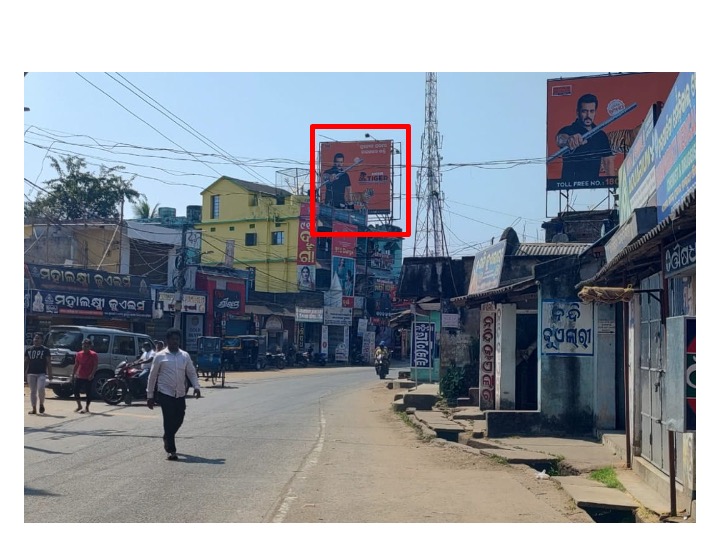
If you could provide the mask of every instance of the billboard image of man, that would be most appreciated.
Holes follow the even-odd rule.
[[[335,153],[333,160],[333,166],[329,169],[323,172],[322,180],[325,187],[325,195],[324,204],[337,208],[348,208],[346,190],[351,187],[350,179],[344,167],[344,155],[341,153]]]
[[[568,146],[569,150],[563,157],[561,180],[567,182],[596,180],[604,171],[603,176],[616,176],[613,155],[607,134],[601,130],[586,138],[582,136],[597,126],[594,121],[598,106],[598,98],[593,94],[584,94],[577,100],[576,119],[572,124],[565,126],[559,130],[556,136],[556,143],[561,149]]]

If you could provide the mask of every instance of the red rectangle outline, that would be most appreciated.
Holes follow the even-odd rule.
[[[405,237],[410,237],[411,231],[411,124],[310,124],[310,232],[312,236],[321,237],[386,237],[390,238]],[[400,232],[383,231],[369,232],[317,232],[316,221],[315,178],[316,174],[315,146],[317,129],[351,129],[368,130],[391,129],[404,129],[406,133],[406,191],[407,195],[406,202],[406,211],[405,230]]]

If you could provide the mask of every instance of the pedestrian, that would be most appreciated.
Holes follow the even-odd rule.
[[[46,382],[48,378],[52,379],[52,369],[50,348],[43,346],[43,334],[38,332],[33,335],[33,346],[25,351],[25,374],[30,390],[31,409],[27,414],[37,414],[37,405],[39,400],[39,410],[42,415],[46,411],[44,406]]]
[[[154,347],[155,347],[154,343],[147,341],[142,344],[143,352],[139,358],[139,365],[141,368],[141,372],[137,377],[144,377],[149,371],[152,362],[157,352]]]
[[[90,348],[92,344],[90,339],[86,338],[82,340],[82,350],[76,353],[75,362],[72,375],[74,390],[74,394],[77,404],[75,412],[84,413],[90,413],[89,408],[92,398],[92,382],[98,367],[98,356],[96,352]],[[86,398],[85,410],[82,410],[80,395],[81,392],[85,392]]]
[[[193,394],[195,398],[200,398],[200,387],[197,373],[190,356],[187,352],[179,348],[181,333],[179,329],[172,328],[167,331],[166,336],[167,345],[165,349],[157,352],[151,367],[147,385],[147,406],[152,410],[156,402],[161,406],[163,418],[163,438],[164,448],[167,453],[167,459],[173,461],[178,460],[175,437],[183,422],[186,408],[186,396],[187,392],[186,379],[190,381],[194,389]],[[157,396],[154,395],[157,382]]]

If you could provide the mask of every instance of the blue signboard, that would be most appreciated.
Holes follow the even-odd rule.
[[[131,298],[119,296],[112,296],[93,293],[82,293],[52,290],[31,289],[26,296],[26,309],[33,314],[44,314],[71,315],[104,317],[141,318],[152,318],[152,299],[140,297]]]
[[[657,184],[657,201],[658,223],[666,218],[681,203],[685,196],[696,184],[696,77],[694,73],[680,73],[659,117],[655,129],[655,172]]]
[[[435,341],[435,323],[417,322],[413,326],[412,343],[411,366],[415,368],[433,368],[433,356]]]
[[[504,258],[506,247],[506,241],[502,240],[496,244],[490,246],[482,250],[475,256],[471,278],[468,293],[473,294],[493,289],[498,287],[500,281]]]
[[[631,217],[633,209],[647,206],[652,207],[656,206],[656,183],[654,167],[654,122],[657,115],[657,107],[653,105],[646,116],[629,151],[626,155],[618,172],[619,218],[620,225],[624,223]]]

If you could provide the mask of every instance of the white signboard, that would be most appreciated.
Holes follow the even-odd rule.
[[[459,328],[459,322],[460,314],[442,313],[441,324],[441,328]]]
[[[367,333],[367,328],[368,320],[363,318],[358,320],[358,325],[357,332],[358,336],[362,336],[366,331]]]
[[[323,325],[321,329],[321,339],[320,350],[321,354],[328,354],[329,347],[328,326]]]
[[[338,326],[352,326],[352,308],[334,307],[324,307],[324,324]]]
[[[182,298],[182,312],[187,313],[206,313],[206,297],[203,295],[198,295],[183,293]],[[163,291],[158,291],[157,296],[157,301],[163,302],[164,307],[164,311],[174,312],[175,292]]]
[[[375,331],[366,331],[363,336],[362,347],[362,357],[368,362],[372,363],[373,359],[372,356],[374,351],[375,341]]]
[[[324,317],[323,308],[318,308],[296,307],[295,310],[295,318],[296,322],[318,322],[322,323]]]

